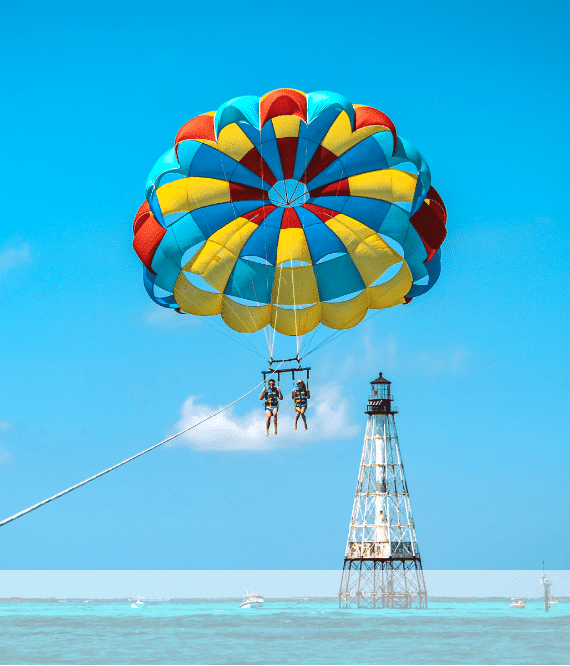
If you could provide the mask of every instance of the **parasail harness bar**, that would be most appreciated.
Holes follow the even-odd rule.
[[[284,373],[291,373],[293,383],[295,380],[295,373],[306,373],[306,385],[308,389],[309,383],[309,376],[311,367],[299,367],[294,368],[280,368],[272,369],[271,367],[267,370],[261,371],[264,377],[263,382],[266,383],[267,378],[273,375],[277,375],[277,385],[280,381],[280,375]],[[287,360],[277,362],[284,362],[288,360],[298,360],[296,359],[285,359]]]
[[[296,361],[300,366],[302,358],[301,360],[298,355],[296,357],[285,359],[273,359],[271,356],[269,363],[270,366],[276,363],[282,364],[284,363]]]

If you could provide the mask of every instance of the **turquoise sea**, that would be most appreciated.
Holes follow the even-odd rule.
[[[510,601],[431,601],[426,610],[339,610],[336,599],[267,599],[263,609],[239,609],[239,599],[191,600],[146,601],[144,606],[132,609],[130,601],[0,601],[0,664],[570,664],[570,602],[560,600],[547,614],[541,601],[528,601],[525,609],[510,609]]]

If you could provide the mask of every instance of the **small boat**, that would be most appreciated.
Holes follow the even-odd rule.
[[[137,601],[134,603],[141,605],[145,605],[144,602],[140,596]]]
[[[131,605],[131,609],[132,608],[138,609],[139,608],[136,603],[132,603]]]
[[[245,589],[245,594],[244,601],[240,604],[239,608],[249,608],[253,607],[255,608],[259,608],[263,607],[264,600],[259,593],[252,593]]]
[[[526,604],[522,599],[514,600],[513,598],[514,603],[511,603],[510,606],[512,608],[525,608]]]

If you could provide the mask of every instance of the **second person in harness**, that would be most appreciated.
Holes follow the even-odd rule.
[[[292,396],[296,413],[294,425],[294,429],[297,429],[297,423],[300,415],[302,417],[306,431],[307,429],[307,422],[305,414],[307,407],[307,402],[310,397],[310,393],[304,382],[300,378],[297,381],[297,388],[292,392]]]

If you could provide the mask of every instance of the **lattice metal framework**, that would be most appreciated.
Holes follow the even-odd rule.
[[[551,598],[550,589],[552,585],[552,579],[543,573],[540,578],[541,584],[544,588],[545,611],[548,612],[550,608],[551,602]]]
[[[339,598],[339,607],[396,608],[427,607],[427,595],[420,556],[417,543],[394,417],[397,411],[392,405],[391,382],[380,376],[371,383],[372,388],[367,407],[368,421],[345,555]]]

